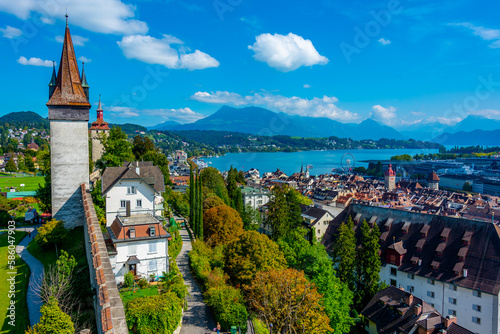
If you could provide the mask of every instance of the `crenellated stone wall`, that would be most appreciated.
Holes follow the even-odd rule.
[[[87,259],[89,267],[91,281],[91,285],[95,292],[94,305],[96,316],[97,329],[99,334],[117,334],[128,333],[124,309],[115,280],[106,246],[92,200],[90,192],[86,184],[81,184],[81,195],[85,212],[86,224],[84,224],[85,234],[85,243]]]

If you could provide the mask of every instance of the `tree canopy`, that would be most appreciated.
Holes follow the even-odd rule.
[[[277,244],[275,243],[266,236],[255,231],[245,231],[240,237],[227,244],[225,251],[225,269],[231,280],[236,285],[244,284],[246,285],[250,284],[257,271],[265,271],[273,269],[281,269],[286,267],[286,261]]]
[[[209,168],[204,168],[201,172],[201,178],[203,186],[207,187],[211,191],[213,192],[224,201],[227,205],[230,205],[230,202],[226,187],[225,182],[222,176],[218,170],[212,167],[207,167]]]
[[[135,157],[132,151],[132,144],[127,140],[127,136],[125,132],[123,132],[121,128],[116,126],[113,126],[109,133],[109,136],[103,137],[102,141],[104,149],[104,154],[96,163],[97,168],[101,169],[105,169],[107,167],[117,167],[122,165],[124,161],[133,161]]]
[[[203,230],[205,239],[208,245],[215,246],[228,243],[239,237],[243,232],[243,223],[237,211],[234,209],[226,205],[220,205],[207,210],[203,215]]]
[[[247,290],[249,303],[260,319],[264,321],[267,325],[273,324],[273,330],[277,333],[328,333],[333,331],[329,324],[329,320],[321,303],[321,295],[317,290],[315,285],[307,280],[303,272],[293,269],[283,269],[279,270],[271,270],[263,272],[258,272],[251,285]]]
[[[300,200],[301,202],[300,194],[292,188],[286,185],[274,186],[271,191],[268,211],[267,222],[272,227],[272,236],[273,240],[277,240],[281,237],[285,236],[295,228],[300,226],[302,221],[300,206]]]

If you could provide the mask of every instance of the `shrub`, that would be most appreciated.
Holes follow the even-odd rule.
[[[177,264],[173,260],[170,264],[170,273],[163,272],[163,277],[161,278],[162,284],[162,288],[164,292],[173,292],[178,296],[180,300],[185,300],[188,293],[187,287],[184,283],[183,277],[178,268]]]
[[[64,222],[53,219],[42,226],[38,229],[38,234],[35,238],[36,242],[42,247],[48,247],[52,245],[60,242],[67,236],[68,230],[64,226]]]
[[[181,250],[182,246],[182,239],[179,232],[178,228],[177,228],[173,226],[168,229],[168,232],[172,235],[172,240],[168,242],[168,248],[169,254],[171,258],[176,259]]]
[[[54,297],[49,298],[49,302],[43,305],[40,310],[41,314],[40,323],[35,325],[33,328],[28,329],[27,334],[70,334],[74,333],[74,326],[71,320],[70,316],[63,312],[59,307],[58,303]]]
[[[240,325],[243,333],[246,333],[248,313],[244,305],[244,301],[240,290],[227,285],[222,285],[209,288],[205,293],[205,302],[212,307],[215,315],[216,321],[220,323],[222,328],[229,330],[232,325]]]
[[[133,286],[134,282],[134,276],[132,272],[127,272],[124,276],[124,285],[125,287],[129,287]]]
[[[132,333],[150,334],[157,333],[172,333],[178,326],[181,320],[182,312],[181,301],[175,293],[169,292],[162,295],[134,299],[127,303],[125,312],[128,326]]]
[[[147,279],[143,277],[144,278],[142,278],[138,280],[138,284],[139,288],[144,289],[148,287],[149,285],[149,283]]]

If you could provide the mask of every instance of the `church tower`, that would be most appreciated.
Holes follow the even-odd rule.
[[[396,174],[393,170],[392,168],[392,164],[389,164],[389,166],[385,173],[385,186],[387,190],[391,191],[395,189],[395,180]]]
[[[52,215],[55,219],[65,221],[65,227],[72,228],[85,222],[80,186],[83,182],[88,184],[89,179],[88,125],[90,104],[81,83],[81,79],[66,16],[66,26],[63,47],[57,75],[54,86],[49,85],[50,98],[47,104],[49,111],[51,149]]]
[[[103,120],[103,110],[101,104],[101,99],[99,95],[99,101],[97,111],[97,120],[92,123],[90,130],[90,134],[92,149],[92,160],[94,163],[103,156],[104,149],[101,140],[103,136],[108,136],[110,131],[108,123]]]

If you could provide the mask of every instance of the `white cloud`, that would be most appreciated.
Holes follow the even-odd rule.
[[[91,62],[91,59],[88,58],[84,56],[81,56],[77,59],[82,62],[87,63]]]
[[[46,17],[41,17],[40,20],[42,23],[49,24],[51,25],[55,23],[55,19]]]
[[[40,66],[47,67],[51,67],[53,66],[53,62],[49,60],[43,60],[39,58],[33,57],[29,59],[23,56],[21,56],[17,61],[19,64],[26,65]]]
[[[383,123],[387,125],[391,125],[396,117],[396,108],[392,106],[390,106],[386,108],[380,105],[376,105],[372,106],[372,111],[370,114],[370,118]]]
[[[417,126],[432,125],[436,123],[438,123],[445,126],[452,126],[459,122],[463,120],[462,118],[458,117],[449,117],[429,116],[427,117],[422,119],[412,120],[414,121],[401,120],[399,125],[400,127],[407,126]],[[418,114],[423,114],[419,116],[425,116],[425,114],[419,112]],[[412,114],[416,114],[412,112]]]
[[[312,87],[308,84],[304,84],[303,87],[303,88],[307,88],[305,89],[310,88]]]
[[[22,35],[22,31],[19,29],[14,27],[8,26],[5,27],[7,28],[0,28],[0,32],[2,32],[3,37],[11,39],[18,37]]]
[[[71,25],[75,25],[94,32],[110,34],[139,34],[147,33],[148,29],[147,24],[142,21],[134,19],[135,15],[136,7],[132,5],[126,4],[119,0],[74,0],[70,1],[50,0],[43,1],[33,0],[20,0],[16,1],[8,0],[0,0],[0,11],[8,12],[23,20],[29,19],[33,13],[38,13],[42,15],[42,22],[50,24],[57,18],[63,19],[67,8],[69,15],[69,21]]]
[[[127,59],[135,59],[150,64],[159,64],[171,69],[185,69],[192,70],[201,69],[219,66],[219,62],[215,59],[207,54],[198,50],[191,53],[184,52],[186,48],[182,46],[183,42],[175,37],[168,35],[163,35],[163,39],[157,39],[151,36],[133,35],[129,36],[124,36],[121,41],[117,42]],[[178,47],[173,49],[173,45]]]
[[[383,45],[387,45],[391,44],[391,41],[387,39],[383,38],[380,38],[378,41],[379,43]]]
[[[184,124],[185,123],[191,123],[203,118],[207,116],[195,112],[189,108],[169,109],[140,109],[125,107],[114,106],[114,107],[107,108],[117,116],[130,118],[132,117],[149,116],[159,117],[163,119],[161,121],[167,120],[174,121]]]
[[[488,109],[482,109],[484,110],[479,110],[470,112],[471,115],[475,115],[484,117],[486,118],[500,120],[500,110]]]
[[[90,39],[77,35],[72,35],[71,38],[74,45],[79,46],[84,46],[84,44]],[[55,39],[57,42],[62,43],[64,42],[64,37],[62,36],[56,36]]]
[[[253,45],[247,47],[255,52],[254,58],[259,61],[267,63],[271,67],[284,72],[292,71],[302,66],[322,65],[327,64],[329,60],[325,57],[319,54],[311,41],[292,33],[286,35],[264,33],[256,37],[256,41]]]
[[[488,28],[481,26],[476,26],[470,23],[453,23],[448,25],[457,26],[461,26],[467,28],[471,30],[475,36],[478,36],[484,40],[489,41],[495,41],[489,46],[492,48],[500,48],[500,29],[494,29]]]
[[[200,102],[222,104],[227,104],[237,106],[241,106],[256,105],[261,106],[288,114],[313,117],[324,117],[341,121],[352,121],[358,118],[358,114],[343,110],[336,106],[338,99],[332,96],[315,97],[312,99],[307,99],[294,96],[290,97],[265,93],[256,93],[253,95],[243,96],[239,94],[225,91],[207,92],[198,91],[190,98]]]

